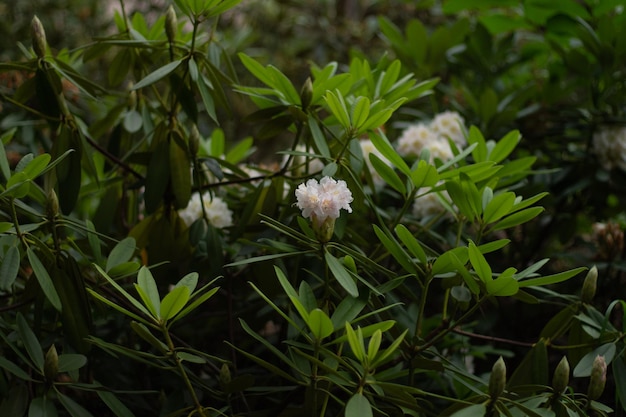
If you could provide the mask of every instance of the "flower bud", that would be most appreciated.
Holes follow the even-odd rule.
[[[137,103],[137,91],[135,90],[130,90],[128,100],[128,107],[133,110],[136,109]]]
[[[312,222],[313,230],[320,243],[326,243],[330,241],[334,232],[335,218],[328,217],[321,222],[319,222],[315,215],[312,218]]]
[[[500,357],[493,366],[489,382],[489,394],[492,401],[497,399],[503,392],[505,388],[506,382],[506,366],[502,357]]]
[[[570,370],[570,366],[566,356],[564,356],[557,366],[554,373],[552,381],[552,386],[556,394],[562,394],[569,384]]]
[[[49,220],[54,219],[59,213],[59,203],[58,198],[55,191],[51,188],[47,195],[46,208],[46,214]]]
[[[597,267],[594,265],[589,271],[586,276],[583,285],[581,292],[581,300],[585,303],[590,303],[595,295],[597,284],[597,280],[598,274]]]
[[[31,22],[31,33],[32,43],[33,49],[38,58],[43,58],[46,54],[47,48],[47,44],[45,31],[41,22],[36,15],[34,16]]]
[[[587,395],[590,400],[595,400],[599,398],[602,394],[604,390],[606,382],[607,366],[604,356],[598,355],[593,361],[592,368],[589,386]]]
[[[200,138],[200,134],[198,129],[196,125],[194,124],[191,128],[188,145],[191,156],[194,158],[197,156],[199,150]]]
[[[308,107],[311,102],[313,93],[313,88],[312,81],[310,77],[308,77],[301,89],[300,96],[302,108],[304,111]]]
[[[47,352],[45,356],[44,369],[44,375],[47,380],[51,381],[57,376],[58,372],[58,355],[54,344],[52,344]]]
[[[220,369],[219,378],[220,382],[222,385],[226,385],[230,383],[231,381],[231,375],[230,370],[227,364],[225,362]]]
[[[173,5],[170,5],[166,13],[165,24],[165,29],[168,40],[171,44],[174,42],[176,34],[177,22],[177,17]]]

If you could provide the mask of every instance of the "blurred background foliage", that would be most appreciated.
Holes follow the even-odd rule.
[[[531,196],[547,190],[551,194],[543,203],[546,213],[506,234],[513,244],[489,260],[496,271],[511,266],[522,269],[545,257],[557,260],[545,267],[555,271],[596,263],[601,271],[598,286],[599,304],[606,307],[626,283],[623,230],[626,225],[626,172],[618,167],[607,167],[593,148],[593,137],[603,126],[626,126],[626,17],[623,0],[527,0],[523,1],[493,0],[387,0],[247,0],[200,29],[215,43],[214,56],[234,57],[241,50],[264,65],[274,64],[298,87],[305,83],[312,65],[322,67],[333,60],[345,71],[353,58],[365,58],[374,66],[398,58],[404,75],[413,72],[419,81],[434,77],[440,80],[430,97],[405,104],[385,126],[388,137],[394,141],[406,126],[448,109],[463,115],[466,125],[477,125],[488,139],[500,138],[512,129],[519,129],[523,138],[515,152],[515,157],[536,156],[535,172],[515,192]],[[38,15],[45,26],[49,46],[110,92],[102,105],[70,100],[80,92],[73,85],[64,85],[70,107],[88,123],[105,120],[91,131],[103,137],[120,128],[105,116],[111,102],[128,104],[128,74],[115,74],[111,67],[116,52],[108,51],[86,61],[74,59],[77,48],[90,48],[94,38],[122,32],[120,3],[91,0],[34,0],[30,1],[0,1],[0,55],[1,61],[26,59],[20,45],[28,50],[32,15]],[[257,106],[227,88],[223,91],[226,106],[216,106],[221,128],[230,145],[254,136],[256,152],[251,160],[269,165],[281,160],[275,151],[287,148],[290,133],[268,134],[259,119],[251,116]],[[537,321],[558,311],[559,305],[528,306],[508,299],[510,316],[497,317],[494,306],[485,306],[484,319],[475,329],[525,341],[535,340]],[[52,132],[10,102],[0,102],[0,126],[3,131],[16,127],[20,129],[19,141],[12,143],[7,152],[15,164],[23,154],[52,148]],[[215,327],[217,333],[233,332],[232,307],[244,310],[256,309],[232,291],[243,281],[236,276],[227,283],[227,294],[211,312],[205,311],[197,320]],[[137,28],[163,24],[167,1],[124,1],[124,12]],[[110,214],[120,208],[103,204],[96,209],[87,201],[80,201],[78,211],[93,214],[97,229],[122,240],[130,227]],[[233,83],[245,86],[259,84],[238,59],[221,59],[220,67]],[[131,334],[115,334],[122,321],[100,314],[99,336],[123,343],[144,343]],[[102,358],[100,368],[118,368],[114,383],[121,389],[131,389],[137,376],[110,358]],[[0,73],[0,92],[10,98],[29,75],[16,71]],[[167,386],[174,383],[149,367],[141,376],[145,386]],[[197,342],[207,351],[226,356],[233,353],[217,339]],[[204,137],[211,137],[218,129],[213,119],[202,113],[197,123]],[[196,341],[207,335],[198,332],[193,321],[177,329],[182,339]],[[259,264],[255,278],[266,284],[273,275],[270,264]],[[109,194],[97,196],[106,202],[118,202],[123,193],[113,186]],[[216,272],[210,264],[188,260],[193,268]],[[490,366],[477,352],[477,365],[482,372]],[[567,289],[574,294],[580,288],[581,280],[573,280]],[[514,351],[518,348],[489,341],[490,346]],[[165,32],[151,33],[156,40],[165,41]],[[104,373],[102,384],[114,384]],[[149,58],[139,52],[135,59]]]

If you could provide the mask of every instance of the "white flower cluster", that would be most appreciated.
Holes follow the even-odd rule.
[[[447,111],[436,115],[430,124],[419,123],[410,126],[404,130],[397,143],[397,149],[399,154],[404,157],[415,156],[419,156],[424,149],[429,149],[431,161],[438,159],[442,161],[447,161],[453,157],[453,153],[448,142],[448,139],[452,140],[458,148],[464,147],[466,143],[463,118],[456,112]]]
[[[605,126],[593,133],[593,151],[597,156],[603,169],[610,170],[616,167],[626,171],[626,126]]]
[[[208,222],[213,226],[217,228],[222,228],[232,226],[233,222],[232,218],[233,214],[224,201],[219,197],[211,196],[209,192],[205,192],[202,196],[198,193],[193,194],[186,208],[179,210],[179,215],[188,227],[198,219],[203,217],[202,205],[204,204],[204,208],[206,212]]]
[[[370,161],[369,155],[373,154],[380,158],[384,162],[388,165],[392,166],[391,162],[374,146],[373,142],[369,139],[363,139],[359,141],[359,142],[363,156],[363,158],[368,168],[375,186],[377,187],[381,187],[386,184],[385,180],[378,173],[373,167],[372,163]]]
[[[447,191],[443,190],[438,192],[430,192],[416,198],[413,204],[412,212],[415,217],[419,219],[427,218],[435,216],[445,212],[447,214],[446,208],[442,202],[444,199],[448,204],[452,204],[451,199]]]
[[[342,180],[338,181],[330,177],[324,177],[319,182],[314,179],[310,179],[304,184],[300,184],[295,192],[297,201],[296,206],[302,210],[303,217],[312,219],[315,224],[320,225],[328,219],[335,219],[339,217],[341,209],[346,209],[350,214],[352,211],[350,204],[353,200],[352,193],[348,188],[346,182]]]

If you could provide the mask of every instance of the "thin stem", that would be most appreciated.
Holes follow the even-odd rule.
[[[433,279],[430,275],[425,278],[425,280],[420,298],[419,305],[419,310],[415,330],[415,336],[418,340],[421,336],[424,318],[425,308],[426,303],[427,299],[429,286]]]
[[[202,417],[206,417],[203,406],[201,405],[193,387],[189,378],[180,359],[177,354],[171,337],[165,323],[161,323],[161,330],[164,336],[167,345],[173,357],[177,367],[180,373],[191,396],[196,408],[197,413]]]

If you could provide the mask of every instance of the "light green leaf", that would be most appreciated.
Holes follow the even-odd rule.
[[[406,188],[404,183],[402,180],[390,166],[374,153],[369,153],[369,159],[372,165],[375,170],[381,177],[385,182],[397,191],[404,196],[406,195]]]
[[[357,129],[361,127],[365,122],[369,116],[370,104],[370,100],[366,97],[360,95],[355,101],[351,109],[351,123],[353,128]]]
[[[492,281],[492,271],[490,266],[481,252],[471,240],[468,246],[469,259],[474,269],[483,282],[487,283]]]
[[[137,285],[140,290],[139,293],[146,307],[150,310],[154,317],[159,318],[160,316],[160,297],[157,285],[150,271],[146,266],[142,266],[138,272]]]
[[[495,225],[490,231],[495,231],[507,229],[529,221],[544,211],[544,207],[532,207],[512,214],[506,217],[497,223]]]
[[[351,350],[357,359],[362,362],[364,359],[366,354],[365,353],[364,343],[362,334],[360,331],[360,327],[358,333],[354,331],[354,330],[348,322],[345,323],[346,336]]]
[[[198,297],[192,299],[194,300],[182,310],[177,316],[170,320],[170,324],[184,317],[193,311],[210,298],[219,290],[219,287],[215,287]]]
[[[190,292],[188,287],[184,286],[180,286],[173,289],[163,298],[160,307],[160,311],[162,320],[168,320],[172,318],[177,315],[187,303],[190,297]]]
[[[346,405],[345,413],[345,417],[373,417],[373,411],[370,403],[368,399],[361,393],[355,393],[350,399]]]
[[[327,316],[325,312],[318,308],[316,308],[309,313],[307,323],[313,335],[317,340],[321,340],[329,336],[334,332],[334,328],[331,319]]]
[[[350,120],[347,108],[341,92],[335,89],[336,94],[331,91],[327,91],[325,97],[326,102],[331,112],[337,119],[340,124],[346,129],[350,129]]]
[[[542,286],[549,285],[565,281],[575,276],[588,268],[580,267],[571,270],[551,275],[519,281],[519,287],[521,288],[531,286]]]
[[[419,242],[407,228],[403,224],[398,224],[395,229],[395,231],[398,237],[411,253],[415,257],[423,264],[427,264],[427,258],[426,254],[424,250]]]

